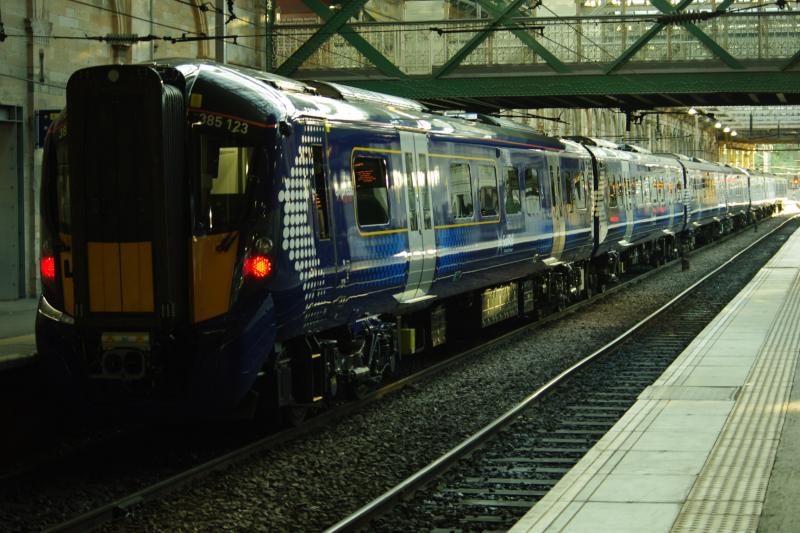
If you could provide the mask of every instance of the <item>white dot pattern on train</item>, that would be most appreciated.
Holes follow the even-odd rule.
[[[319,318],[320,310],[314,304],[322,300],[321,296],[325,293],[323,273],[319,267],[320,261],[317,253],[310,206],[311,190],[314,174],[312,150],[312,144],[322,145],[322,126],[307,126],[300,137],[300,144],[289,175],[284,177],[282,187],[277,198],[283,205],[283,221],[282,246],[301,282],[305,303],[304,317],[307,324]]]

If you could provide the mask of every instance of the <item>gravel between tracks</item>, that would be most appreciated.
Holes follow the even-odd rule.
[[[154,531],[174,530],[318,531],[327,527],[421,468],[507,410],[553,375],[623,331],[782,220],[780,216],[761,223],[757,232],[747,230],[708,250],[693,252],[690,271],[682,272],[679,265],[672,265],[661,273],[570,316],[521,337],[517,337],[415,388],[403,390],[326,430],[261,455],[224,472],[214,474],[167,499],[133,508],[128,516],[108,526],[106,530]],[[42,526],[33,516],[28,524],[33,530]]]

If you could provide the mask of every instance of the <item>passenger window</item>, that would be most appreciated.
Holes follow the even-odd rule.
[[[468,218],[473,216],[473,202],[471,178],[470,174],[469,165],[465,163],[451,163],[450,168],[450,174],[448,184],[450,193],[451,209],[453,218]]]
[[[478,172],[479,194],[481,212],[481,216],[497,216],[499,212],[496,169],[494,166],[484,165],[478,165]]]
[[[532,214],[536,212],[541,205],[541,196],[538,170],[530,167],[525,169],[525,186],[524,190],[526,210],[527,214]]]
[[[519,213],[521,209],[521,205],[518,173],[516,168],[512,167],[505,167],[506,174],[505,189],[505,211],[507,215],[515,214]]]
[[[385,159],[378,157],[356,155],[353,160],[353,172],[355,180],[355,197],[357,221],[359,226],[364,226],[385,224],[389,223],[389,205],[388,182]]]
[[[317,220],[317,229],[319,239],[330,239],[329,224],[329,211],[328,204],[327,183],[325,177],[323,149],[321,145],[312,145],[312,151],[314,174],[314,190],[313,197]]]

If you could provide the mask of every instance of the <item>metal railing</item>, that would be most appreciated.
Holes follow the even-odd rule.
[[[513,20],[562,62],[568,64],[600,67],[610,63],[656,24],[656,15],[520,18]],[[405,73],[411,75],[430,75],[488,23],[484,20],[390,23],[354,23],[349,26]],[[800,12],[765,12],[757,14],[731,14],[693,24],[738,60],[771,60],[790,59],[800,48]],[[663,28],[632,58],[632,62],[685,62],[713,60],[715,55],[681,24]],[[510,30],[493,31],[463,62],[462,66],[499,66],[544,64],[543,59],[527,46]],[[332,37],[303,64],[302,69],[359,69],[371,66],[368,60],[338,34]],[[285,60],[318,29],[318,25],[295,25],[283,24],[276,27],[276,52],[278,65]]]

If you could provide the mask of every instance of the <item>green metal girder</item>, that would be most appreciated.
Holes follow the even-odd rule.
[[[657,34],[667,26],[662,23],[657,23],[638,39],[605,69],[606,74],[610,74],[625,64]],[[713,53],[730,67],[736,69],[744,69],[743,65],[700,29],[692,23],[683,23],[687,30]],[[690,5],[693,0],[683,0],[674,7],[665,0],[650,0],[651,4],[664,14],[671,14],[680,12]],[[722,13],[734,0],[724,0],[715,10]]]
[[[665,27],[665,24],[660,23],[656,23],[653,27],[644,34],[607,67],[605,71],[608,74],[616,70],[630,60],[640,49]],[[693,0],[681,0],[683,1],[673,8],[671,5],[667,4],[664,7],[670,11],[666,12],[678,12],[689,6]],[[651,3],[655,5],[657,0]],[[656,6],[659,9],[663,11],[660,7]]]
[[[797,94],[800,90],[800,71],[770,72],[760,71],[756,77],[751,72],[735,71],[713,72],[704,71],[681,73],[651,73],[632,76],[618,75],[610,76],[602,74],[588,75],[505,77],[421,79],[391,81],[371,80],[348,80],[347,84],[366,89],[414,99],[439,99],[538,97],[561,96],[565,97],[580,96],[679,94],[718,94],[722,86],[727,93],[776,93]]]
[[[288,58],[280,65],[276,71],[278,75],[289,76],[295,72],[316,50],[342,28],[350,18],[354,15],[366,4],[368,0],[349,0],[334,14],[304,43]]]
[[[726,11],[734,2],[734,0],[725,0],[716,6],[715,11],[719,12]]]
[[[569,72],[571,69],[556,57],[525,30],[517,28],[510,31],[527,46],[533,50],[538,55],[555,71],[561,73]],[[489,12],[492,17],[498,17],[501,13],[501,8],[488,0],[478,0],[478,3]]]
[[[716,55],[731,68],[736,69],[744,69],[744,66],[735,58],[725,50],[703,31],[693,24],[686,23],[685,26],[687,30],[696,38],[707,47],[710,51]]]
[[[793,55],[789,60],[780,67],[780,70],[783,71],[787,70],[796,64],[800,61],[800,51],[799,51]]]
[[[402,71],[348,25],[344,23],[339,32],[345,40],[346,40],[383,73],[389,76],[403,78],[407,75]],[[319,0],[303,0],[304,4],[314,11],[321,18],[326,21],[332,17],[331,11],[327,6],[322,4]]]
[[[515,12],[527,0],[514,0],[504,8],[499,15],[494,18],[485,28],[471,39],[433,75],[438,78],[449,73],[455,68],[500,25]]]
[[[616,70],[625,64],[658,33],[666,26],[661,23],[657,23],[641,36],[616,59],[609,65],[605,69],[605,73],[609,74]]]

